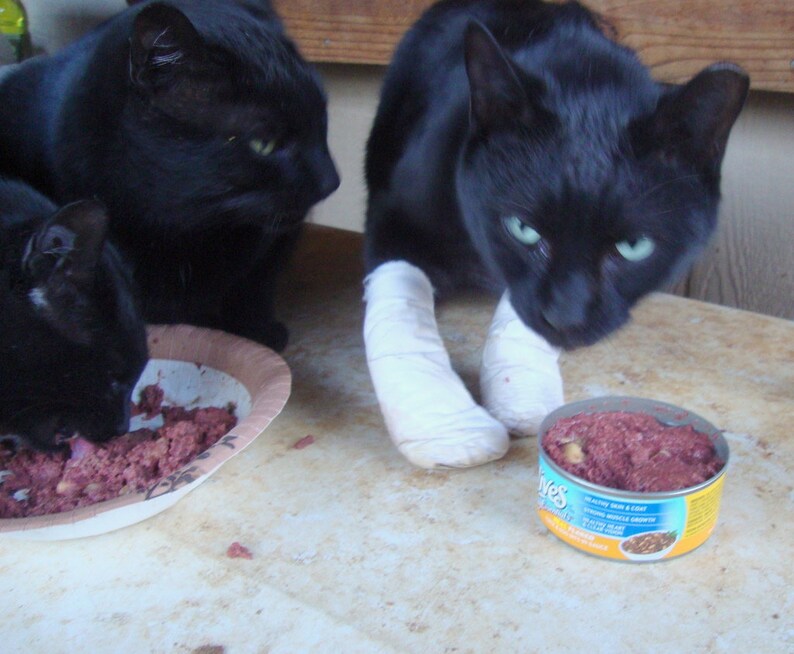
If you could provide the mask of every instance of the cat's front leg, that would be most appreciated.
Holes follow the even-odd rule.
[[[301,233],[299,228],[280,235],[274,239],[265,236],[258,246],[259,252],[252,256],[253,261],[248,272],[235,287],[227,292],[223,301],[223,328],[235,334],[257,341],[278,352],[284,350],[287,344],[289,335],[287,327],[275,318],[275,311],[274,307],[278,283],[281,275],[287,268]]]
[[[515,312],[509,300],[509,293],[505,292],[497,307],[485,344],[480,374],[480,384],[483,405],[516,436],[523,437],[536,434],[543,418],[563,403],[563,385],[558,362],[560,351],[524,324]]]
[[[289,333],[287,327],[282,323],[274,318],[273,305],[274,290],[267,280],[263,280],[261,284],[255,286],[246,286],[242,288],[252,288],[251,292],[241,298],[236,295],[226,299],[221,320],[220,328],[229,332],[260,343],[278,352],[283,351],[287,345]]]
[[[401,453],[415,465],[426,468],[474,466],[502,457],[509,447],[509,436],[506,428],[475,402],[458,375],[452,369],[449,357],[438,331],[434,313],[433,289],[427,276],[418,268],[404,261],[390,261],[379,266],[367,276],[365,283],[366,308],[364,334],[368,366],[379,403],[389,434]]]

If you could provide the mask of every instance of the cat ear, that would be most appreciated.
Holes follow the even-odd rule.
[[[62,208],[33,235],[27,246],[22,265],[39,281],[52,280],[57,272],[58,279],[74,285],[79,290],[89,289],[93,282],[95,273],[107,235],[108,217],[104,205],[96,200],[85,200],[72,203]]]
[[[470,22],[467,27],[464,36],[464,51],[466,68],[470,90],[470,113],[473,126],[486,131],[499,128],[519,121],[528,124],[534,119],[537,113],[527,92],[527,85],[523,83],[520,75],[526,78],[526,74],[518,71],[505,54],[490,32],[479,22]],[[531,79],[531,85],[538,86],[534,90],[539,94],[543,92],[544,84],[539,80]]]
[[[136,16],[130,42],[130,75],[134,83],[145,88],[155,87],[160,79],[169,79],[177,66],[181,67],[200,56],[203,51],[203,39],[186,16],[176,8],[160,3],[153,3],[143,8]]]
[[[739,67],[725,62],[708,67],[684,85],[663,96],[648,124],[640,126],[641,139],[650,140],[649,147],[670,158],[682,158],[696,165],[701,171],[713,174],[718,173],[731,129],[743,106],[749,90],[749,76]]]
[[[29,240],[23,260],[23,266],[34,279],[29,298],[36,312],[54,329],[72,342],[89,345],[94,337],[95,310],[91,291],[107,234],[108,219],[104,206],[99,201],[89,200],[72,203],[62,208]]]

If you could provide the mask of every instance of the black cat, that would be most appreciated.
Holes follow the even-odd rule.
[[[654,81],[635,54],[609,40],[600,29],[600,21],[581,5],[509,0],[448,0],[433,5],[404,37],[387,72],[379,106],[367,146],[366,177],[369,193],[365,240],[366,286],[365,342],[370,373],[390,435],[406,458],[423,467],[476,465],[502,456],[509,448],[509,435],[532,435],[545,415],[564,401],[558,350],[593,344],[625,324],[636,301],[686,268],[705,244],[716,223],[721,163],[729,133],[748,91],[748,77],[734,65],[722,64],[706,69],[683,86],[667,87]],[[503,292],[483,347],[478,404],[452,368],[435,321],[433,297],[467,286]]]
[[[145,328],[133,290],[132,278],[115,248],[106,240],[107,215],[102,203],[92,200],[74,202],[58,210],[53,203],[23,183],[0,178],[0,434],[16,436],[38,449],[54,449],[61,439],[78,432],[89,440],[104,441],[129,429],[131,392],[148,359]]]
[[[451,0],[435,4],[403,39],[388,72],[367,149],[366,175],[370,193],[366,230],[366,257],[368,271],[388,260],[407,260],[425,271],[439,293],[469,284],[509,290],[514,309],[526,324],[553,344],[567,348],[591,344],[624,324],[635,301],[685,268],[704,245],[716,224],[721,162],[729,132],[748,90],[748,77],[734,65],[715,65],[681,87],[667,87],[653,81],[634,53],[609,41],[600,31],[598,20],[581,5],[501,0]]]
[[[60,203],[84,197],[98,197],[109,207],[111,236],[130,261],[143,296],[145,316],[149,322],[185,322],[228,330],[280,349],[286,344],[287,330],[273,318],[273,296],[276,277],[286,262],[308,209],[335,190],[340,182],[326,145],[327,120],[325,96],[315,71],[302,59],[267,0],[172,0],[136,3],[56,55],[32,59],[8,74],[0,84],[0,172],[20,176]]]

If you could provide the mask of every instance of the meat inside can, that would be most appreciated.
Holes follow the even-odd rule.
[[[538,513],[543,523],[559,538],[580,550],[602,557],[626,561],[651,561],[678,556],[694,549],[707,540],[716,525],[728,456],[727,444],[720,431],[702,418],[676,406],[641,398],[605,397],[566,405],[549,415],[541,426],[539,440]],[[594,436],[609,439],[610,423],[615,424],[613,441],[597,441]]]

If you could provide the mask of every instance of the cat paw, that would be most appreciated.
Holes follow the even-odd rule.
[[[506,370],[501,372],[501,377],[490,382],[492,391],[482,402],[491,415],[501,422],[514,437],[521,438],[537,435],[542,422],[547,415],[563,403],[559,395],[549,392],[549,385],[554,383],[552,379],[541,381],[534,377],[528,379],[518,370],[512,371]]]
[[[433,291],[429,280],[421,270],[401,260],[381,265],[366,278],[364,338],[368,366],[375,391],[390,437],[401,453],[413,464],[423,468],[468,467],[482,464],[504,456],[509,446],[509,435],[505,427],[474,401],[462,381],[453,369],[437,328],[434,314]]]
[[[558,363],[559,350],[551,346],[521,321],[515,313],[506,293],[499,303],[486,340],[480,374],[480,384],[483,406],[515,436],[524,437],[537,434],[541,422],[550,412],[560,406],[564,401],[562,380]]]
[[[472,467],[502,458],[508,450],[510,439],[507,429],[479,406],[472,407],[466,412],[445,416],[428,416],[428,426],[424,429],[419,429],[415,422],[406,429],[406,425],[390,415],[389,408],[381,406],[392,439],[399,451],[408,461],[417,466],[428,469]]]

